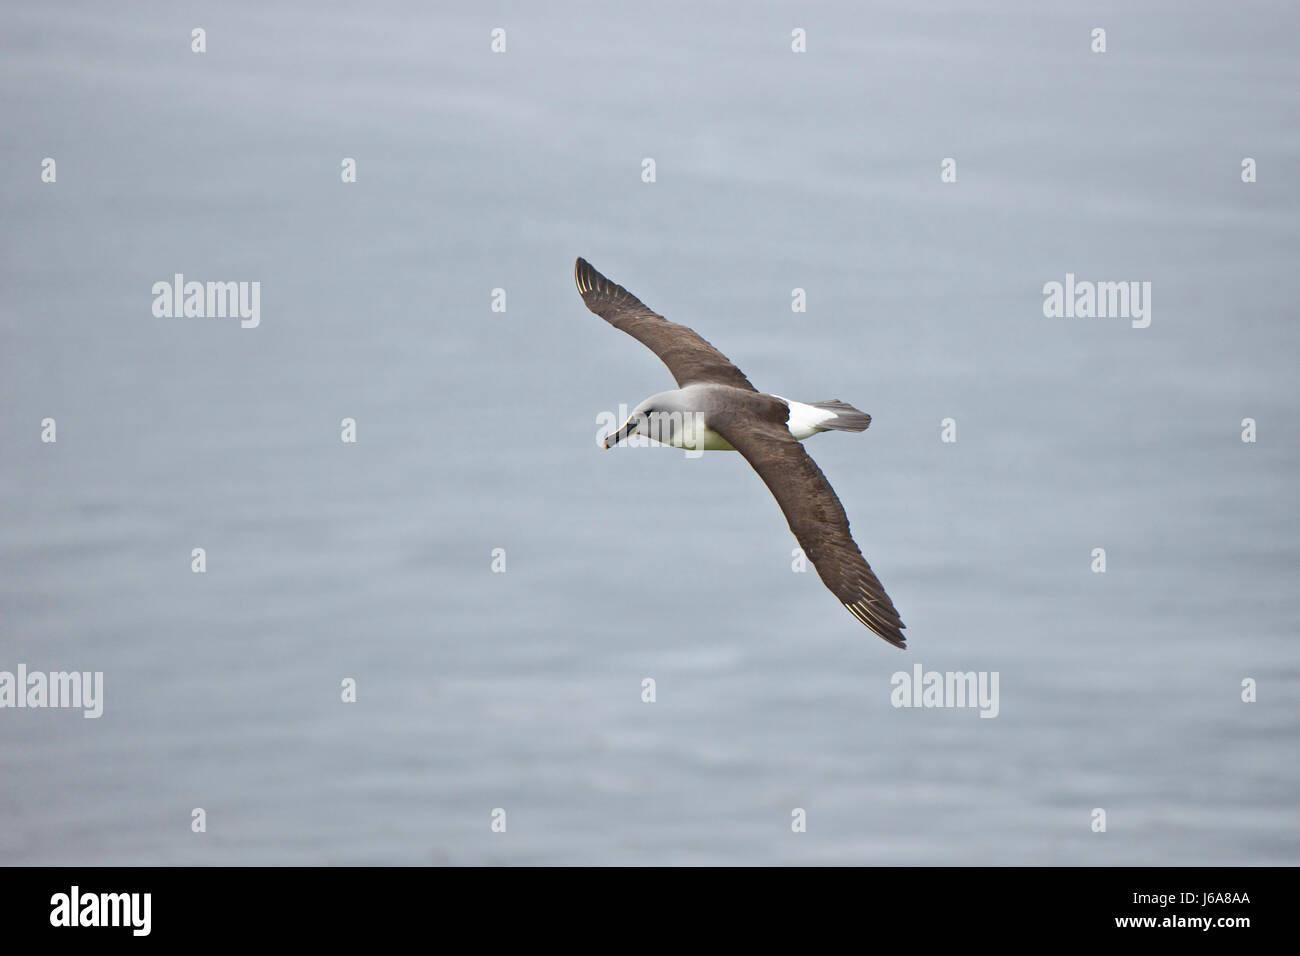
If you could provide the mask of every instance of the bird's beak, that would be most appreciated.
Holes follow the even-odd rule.
[[[606,436],[603,441],[604,448],[609,449],[625,438],[636,432],[638,425],[635,417],[631,417],[618,430]]]

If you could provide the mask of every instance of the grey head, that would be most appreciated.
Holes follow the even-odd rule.
[[[705,429],[705,415],[708,405],[707,387],[694,386],[684,389],[670,390],[653,395],[640,402],[632,411],[625,423],[603,439],[604,448],[608,449],[625,439],[637,434],[651,438],[663,444],[682,446],[692,446]]]

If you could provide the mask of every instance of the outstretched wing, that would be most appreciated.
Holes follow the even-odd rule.
[[[765,396],[753,396],[725,411],[710,413],[708,423],[743,455],[771,490],[805,554],[813,563],[825,585],[857,619],[891,644],[901,648],[906,646],[902,622],[892,602],[851,536],[848,519],[836,494],[818,466],[784,424],[789,410],[783,403]]]
[[[607,279],[582,258],[577,258],[575,270],[575,279],[585,305],[593,312],[650,348],[668,367],[679,387],[703,383],[721,384],[756,392],[744,374],[721,353],[691,329],[669,321],[646,306],[624,288]]]

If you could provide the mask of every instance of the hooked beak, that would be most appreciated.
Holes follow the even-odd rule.
[[[606,436],[603,441],[603,445],[605,449],[609,449],[625,438],[636,432],[638,423],[635,417],[631,417],[618,430]]]

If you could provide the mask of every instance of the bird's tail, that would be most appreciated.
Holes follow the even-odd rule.
[[[831,412],[834,417],[818,422],[818,428],[822,429],[839,430],[858,432],[864,431],[871,424],[871,416],[840,400],[831,400],[821,402],[811,403],[812,407]]]

